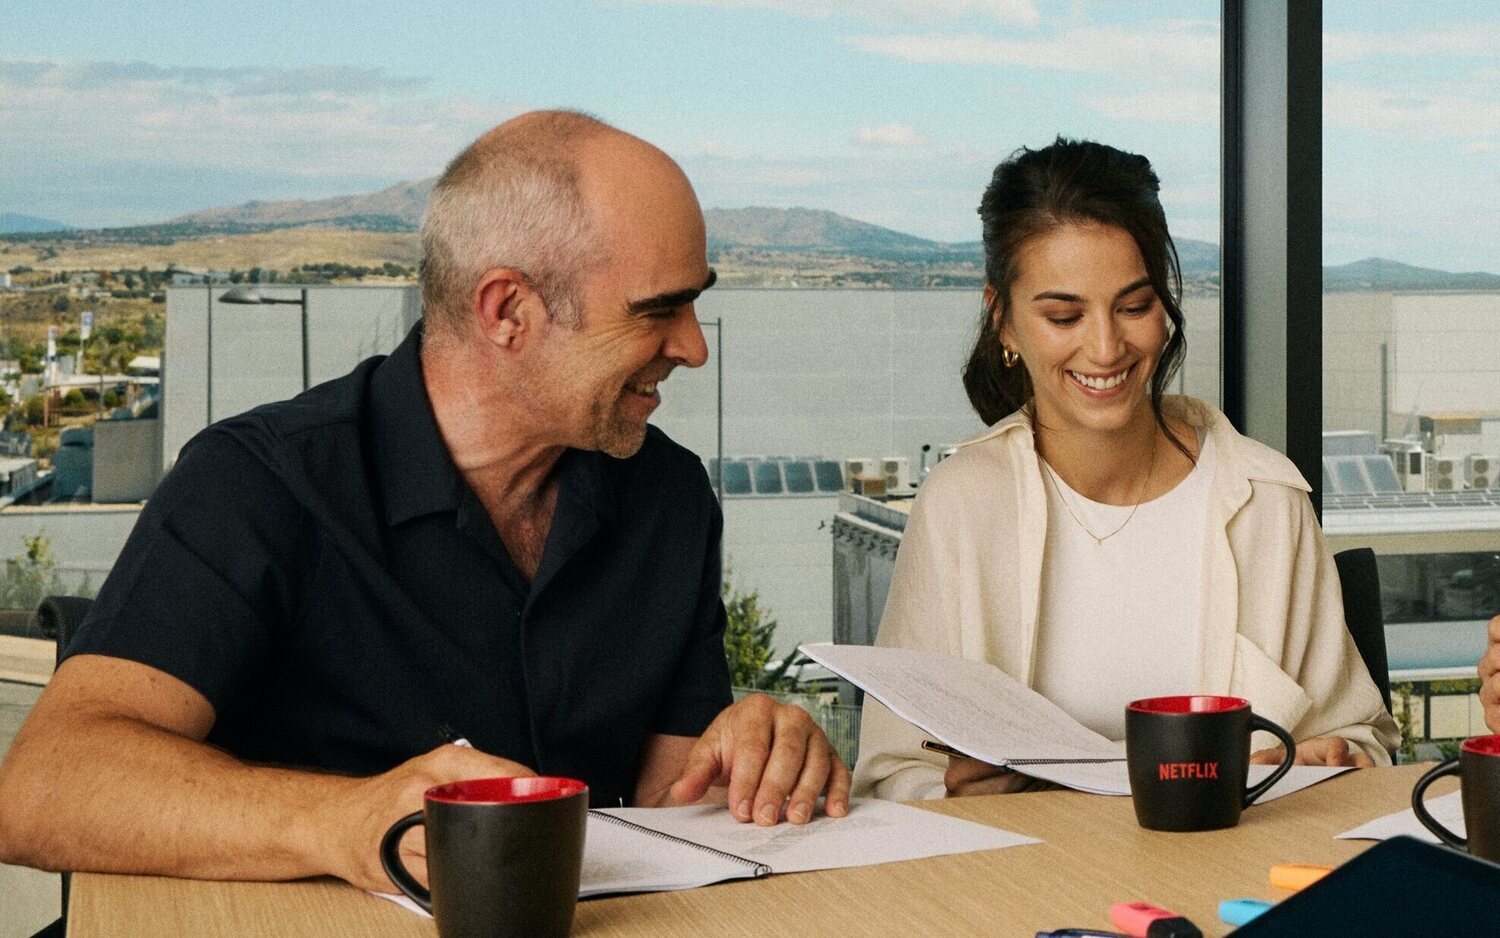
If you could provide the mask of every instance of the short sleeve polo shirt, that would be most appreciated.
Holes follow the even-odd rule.
[[[420,323],[392,355],[368,360],[342,378],[214,425],[192,439],[145,509],[67,654],[93,653],[132,659],[177,677],[205,695],[217,715],[207,741],[248,761],[358,774],[376,774],[456,736],[543,773],[582,778],[595,805],[630,803],[648,734],[698,735],[730,701],[719,590],[721,516],[702,463],[653,427],[639,452],[627,459],[571,449],[560,458],[557,506],[539,569],[529,584],[511,561],[489,517],[454,465],[439,435],[420,370]]]

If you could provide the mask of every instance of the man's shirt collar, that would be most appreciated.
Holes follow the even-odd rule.
[[[371,379],[369,430],[373,448],[380,453],[374,462],[378,476],[385,524],[395,526],[425,514],[458,511],[466,484],[441,438],[419,361],[423,327],[420,320],[394,352],[377,367]],[[608,472],[608,454],[568,449],[561,455],[555,468],[559,479],[558,510],[553,522],[570,522],[582,515],[607,524],[616,514],[614,487]]]

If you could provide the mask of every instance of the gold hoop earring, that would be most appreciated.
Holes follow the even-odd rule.
[[[1020,359],[1020,355],[1016,352],[1008,348],[1003,348],[1002,353],[1002,360],[1005,367],[1009,368],[1014,367]]]

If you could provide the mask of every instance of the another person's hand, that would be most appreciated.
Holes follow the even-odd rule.
[[[1478,674],[1481,681],[1479,695],[1483,708],[1485,724],[1492,733],[1500,733],[1500,615],[1490,619],[1488,630],[1488,647],[1478,664]]]
[[[783,818],[799,825],[811,821],[819,795],[826,793],[824,812],[834,818],[847,814],[851,775],[824,734],[802,708],[778,703],[766,695],[752,695],[723,710],[690,749],[681,774],[669,790],[669,803],[684,804],[696,802],[713,786],[727,786],[727,805],[736,819],[769,827]]]
[[[948,768],[943,776],[947,797],[1012,793],[1049,790],[1057,788],[1053,783],[969,757],[950,756]]]
[[[1350,746],[1349,742],[1341,737],[1313,737],[1297,743],[1294,759],[1294,765],[1327,766],[1351,766],[1359,768],[1374,767],[1373,759],[1358,749]],[[1279,746],[1258,751],[1252,754],[1250,760],[1252,764],[1279,764],[1284,757],[1285,749]]]
[[[413,758],[380,775],[350,780],[348,788],[341,789],[320,813],[324,823],[309,835],[322,838],[322,843],[313,845],[331,853],[329,871],[361,888],[381,892],[394,892],[394,887],[382,868],[378,847],[387,829],[404,815],[423,809],[425,791],[434,786],[465,779],[533,776],[535,772],[523,765],[461,745],[445,745]],[[403,863],[418,881],[427,884],[424,832],[420,826],[405,832],[399,848]]]

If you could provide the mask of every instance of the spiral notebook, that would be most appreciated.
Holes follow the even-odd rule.
[[[893,802],[855,799],[846,818],[817,817],[806,825],[779,824],[768,828],[736,822],[723,805],[700,805],[672,808],[598,809],[590,812],[580,896],[685,889],[733,879],[756,878],[771,874],[857,866],[1037,843],[1033,838]]]

